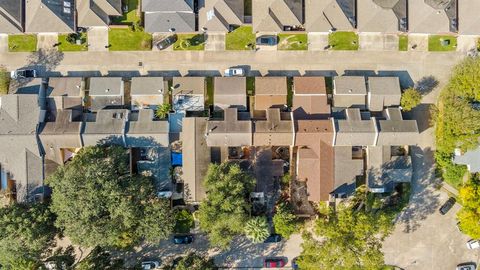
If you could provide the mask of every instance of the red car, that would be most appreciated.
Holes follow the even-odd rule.
[[[264,261],[264,267],[267,268],[280,268],[285,266],[286,264],[285,260],[281,258],[266,258]]]

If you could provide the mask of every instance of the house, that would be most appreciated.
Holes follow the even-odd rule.
[[[254,32],[280,32],[295,29],[302,29],[304,21],[303,8],[303,0],[264,0],[260,1],[252,1],[252,24]]]
[[[54,1],[38,0],[25,0],[25,33],[71,33],[76,31],[75,16],[75,1],[71,0]]]
[[[204,77],[173,77],[172,90],[173,108],[176,112],[195,111],[204,111],[204,99],[206,82]]]
[[[246,77],[214,77],[214,110],[224,110],[231,107],[237,108],[238,110],[243,111],[247,109],[246,81]]]
[[[335,136],[334,145],[337,146],[357,146],[376,145],[377,131],[376,123],[374,118],[370,118],[368,114],[362,114],[358,108],[351,108],[345,110],[346,119],[334,119]]]
[[[24,5],[24,1],[14,0],[2,0],[0,3],[0,33],[11,34],[21,33],[24,31],[23,22],[24,18],[23,15]]]
[[[91,101],[91,110],[95,111],[104,109],[113,108],[118,108],[124,106],[124,83],[121,77],[94,77],[89,79],[89,94]]]
[[[373,193],[378,193],[393,192],[397,184],[402,183],[407,183],[411,182],[413,172],[411,160],[411,157],[407,155],[392,155],[392,150],[391,146],[367,146],[366,164],[367,166],[366,177],[368,190]]]
[[[459,20],[458,27],[458,34],[463,35],[480,35],[480,30],[478,26],[480,25],[480,18],[477,11],[480,10],[480,2],[475,0],[462,0],[457,2],[458,20]]]
[[[144,19],[145,31],[150,33],[161,32],[196,32],[196,16],[194,12],[194,0],[142,0],[142,10],[144,13]]]
[[[442,1],[426,0],[409,0],[408,5],[409,33],[422,34],[435,34],[456,33],[458,30],[457,5],[457,0],[446,0]]]
[[[234,27],[242,25],[244,21],[244,0],[201,0],[199,6],[199,29],[205,30],[209,32],[227,32],[232,31]]]
[[[357,20],[358,24],[357,29],[361,32],[393,33],[402,32],[406,32],[408,28],[407,7],[407,0],[390,1],[368,0],[361,1],[357,1]]]
[[[83,146],[94,146],[98,144],[112,144],[125,145],[125,131],[128,118],[128,110],[124,109],[103,109],[105,110],[100,110],[96,113],[84,113],[84,125],[82,133]]]
[[[45,112],[40,109],[39,103],[38,94],[8,94],[0,97],[0,183],[6,183],[14,190],[6,190],[12,193],[18,202],[25,202],[35,198],[39,194],[43,194],[44,168],[43,170],[42,152],[40,145],[37,139],[37,132],[38,126],[42,123]],[[28,87],[36,87],[37,93],[42,86],[40,80],[34,80],[28,84]]]
[[[355,146],[356,147],[348,146],[334,146],[334,182],[333,189],[331,193],[335,198],[344,198],[350,195],[355,191],[357,178],[358,179],[364,175],[364,165],[363,152],[361,147]]]
[[[224,118],[220,120],[213,119],[208,121],[205,133],[207,146],[222,147],[229,147],[252,146],[252,123],[248,112],[238,112],[238,108],[226,108],[224,114]]]
[[[286,77],[255,77],[255,110],[265,110],[273,107],[278,108],[284,107],[287,103],[287,81]]]
[[[141,109],[138,111],[128,113],[128,121],[126,124],[125,134],[126,134],[125,140],[127,147],[169,147],[169,122],[166,120],[159,120],[154,118],[154,110],[150,109]]]
[[[263,111],[264,115],[260,116],[261,117],[256,116],[254,121],[253,142],[253,146],[290,146],[294,144],[294,131],[293,116],[291,112],[281,112],[279,108],[271,108]],[[257,116],[259,113],[257,111]]]
[[[160,105],[162,105],[164,100],[165,88],[168,88],[167,84],[162,77],[134,77],[131,81],[130,94],[131,98],[132,110],[136,110],[146,108],[151,108],[153,109]]]
[[[327,33],[331,31],[351,31],[355,29],[357,24],[356,19],[357,18],[356,11],[356,5],[357,1],[353,0],[305,0],[305,29],[309,32],[323,32]]]
[[[368,109],[373,112],[377,112],[382,111],[385,107],[398,106],[400,105],[401,95],[401,90],[399,81],[398,77],[368,77],[368,92],[367,99]]]
[[[328,102],[327,92],[324,77],[315,77],[294,77],[293,82],[293,87],[292,110],[296,119],[319,119],[323,118],[325,119],[329,117],[331,112],[330,104]]]
[[[465,153],[462,153],[460,149],[455,149],[455,153],[453,159],[453,163],[459,165],[466,165],[469,172],[473,173],[477,173],[480,172],[480,147],[474,148],[476,149],[466,151]]]
[[[401,113],[400,109],[398,108],[388,108],[384,110],[383,115],[385,117],[376,119],[377,123],[377,127],[378,133],[376,145],[416,145],[418,142],[418,138],[419,132],[416,120],[404,120]]]
[[[111,21],[111,17],[122,16],[122,0],[77,0],[76,3],[77,16],[77,20],[78,26],[83,27],[93,27],[108,26]]]
[[[182,145],[183,165],[184,196],[185,200],[191,202],[200,202],[206,197],[205,189],[203,185],[204,178],[211,160],[210,149],[208,148],[205,136],[205,131],[207,127],[208,118],[204,117],[187,117],[183,119],[183,130],[181,136]]]
[[[329,200],[330,193],[334,187],[334,149],[332,145],[334,137],[334,132],[332,120],[328,119],[300,120],[296,121],[295,136],[295,146],[297,147],[296,158],[296,177],[298,181],[306,182],[308,195],[308,200],[316,202]]]
[[[361,76],[343,76],[341,77],[335,77],[333,80],[333,106],[339,108],[348,108],[352,107],[361,108],[365,108],[366,101],[367,95],[367,87],[365,81],[365,77]]]
[[[57,110],[76,110],[80,111],[84,108],[82,107],[83,101],[83,91],[84,83],[82,77],[53,77],[48,79],[48,86],[46,90],[46,97],[47,109],[49,113],[47,116],[48,119],[49,115],[55,116]]]

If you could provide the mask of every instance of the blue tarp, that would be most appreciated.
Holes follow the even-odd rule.
[[[182,166],[183,162],[182,163],[183,158],[182,153],[178,153],[172,152],[171,156],[172,158],[172,166]]]

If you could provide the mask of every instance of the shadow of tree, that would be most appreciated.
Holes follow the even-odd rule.
[[[437,86],[438,86],[439,82],[435,77],[430,75],[431,76],[426,76],[421,78],[421,79],[416,82],[414,87],[423,95],[425,95],[429,93]]]

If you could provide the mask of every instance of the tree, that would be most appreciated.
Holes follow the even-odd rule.
[[[170,111],[171,109],[171,105],[169,103],[165,103],[159,106],[158,106],[155,112],[156,117],[160,119],[165,119]]]
[[[7,268],[15,265],[38,261],[53,241],[56,231],[54,224],[54,216],[50,211],[47,204],[40,203],[34,204],[14,204],[4,208],[0,208],[0,264]]]
[[[218,269],[215,265],[213,260],[212,258],[204,257],[199,254],[195,253],[190,253],[180,259],[175,266],[170,267],[171,270],[214,270]]]
[[[317,240],[310,233],[305,233],[302,253],[298,261],[300,269],[381,269],[384,265],[383,255],[381,251],[381,244],[384,238],[390,231],[392,227],[391,217],[387,215],[366,213],[362,211],[355,213],[352,209],[340,206],[335,213],[331,209],[327,218],[321,218],[317,220],[315,227],[315,234],[322,238],[322,241]]]
[[[55,173],[46,180],[53,190],[51,210],[57,215],[56,225],[75,243],[86,247],[105,246],[128,247],[143,239],[149,242],[156,242],[160,239],[167,237],[172,230],[174,222],[168,200],[156,198],[151,178],[140,175],[131,175],[129,171],[129,159],[128,152],[120,146],[96,146],[82,148],[72,161],[64,166],[59,167]]]
[[[258,216],[260,217],[255,217],[251,219],[246,223],[245,228],[245,234],[248,239],[255,243],[260,243],[266,240],[270,234],[270,233],[266,217],[262,217]]]
[[[78,263],[75,267],[76,270],[109,270],[124,269],[124,263],[122,259],[114,259],[109,252],[98,246],[97,245],[90,253],[87,257]]]
[[[404,111],[409,111],[411,110],[420,104],[422,97],[420,93],[420,92],[413,88],[409,88],[403,92],[401,98],[401,105]]]
[[[277,206],[275,214],[273,218],[273,222],[276,233],[280,234],[284,238],[288,239],[293,233],[297,231],[298,225],[298,220],[292,209],[290,205],[285,202],[282,202]]]
[[[3,95],[8,94],[10,79],[9,75],[5,67],[4,66],[0,66],[0,96]]]
[[[474,176],[465,186],[460,189],[459,193],[459,197],[463,205],[462,209],[458,212],[457,217],[460,223],[460,228],[463,232],[469,236],[474,239],[480,239],[480,180],[478,176]]]
[[[198,217],[200,224],[200,228],[207,233],[211,244],[226,250],[235,235],[242,234],[244,230],[244,226],[248,219],[251,206],[249,199],[250,193],[253,189],[255,182],[252,176],[242,171],[238,164],[228,163],[224,163],[219,165],[215,164],[210,165],[204,181],[207,196],[201,203],[198,213]]]

